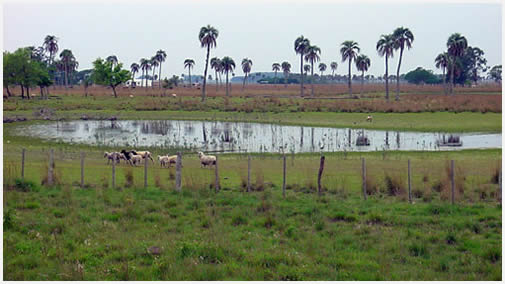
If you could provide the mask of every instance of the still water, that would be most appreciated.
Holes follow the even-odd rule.
[[[442,133],[387,131],[321,127],[287,126],[272,124],[248,123],[239,122],[160,120],[127,120],[123,121],[73,121],[21,126],[16,130],[18,134],[71,143],[83,143],[93,145],[101,145],[123,147],[160,147],[169,149],[182,148],[206,151],[235,152],[268,152],[275,153],[284,152],[288,153],[311,152],[406,150],[446,150],[492,148],[501,148],[501,134],[469,133],[462,134],[454,133]],[[464,145],[458,147],[438,147],[436,141],[450,134],[459,135]],[[367,136],[369,142],[369,146],[356,146],[357,138],[361,135]]]

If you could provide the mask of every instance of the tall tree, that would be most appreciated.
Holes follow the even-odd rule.
[[[150,60],[150,64],[152,68],[153,72],[152,82],[152,86],[150,87],[154,88],[155,72],[155,68],[159,66],[158,58],[155,54]]]
[[[446,74],[445,72],[449,65],[449,57],[447,52],[443,52],[438,55],[437,56],[435,59],[435,66],[440,69],[440,67],[443,71],[443,77],[444,93],[447,94],[446,78]]]
[[[451,67],[450,80],[450,94],[453,94],[454,76],[456,60],[464,54],[464,52],[468,46],[467,39],[459,33],[453,33],[449,38],[447,42],[448,54],[450,59],[449,63]]]
[[[287,87],[287,81],[289,74],[291,70],[291,64],[289,62],[285,61],[281,64],[282,71],[283,69],[284,77],[285,87]]]
[[[351,68],[352,60],[355,60],[360,50],[358,43],[350,40],[349,40],[342,42],[340,51],[342,58],[342,62],[349,61],[348,76],[348,82],[349,94],[351,97],[352,93],[352,83]]]
[[[100,85],[109,86],[112,88],[115,98],[117,98],[116,87],[121,84],[127,81],[132,77],[129,71],[122,69],[122,64],[118,63],[112,68],[112,62],[104,60],[99,58],[93,62],[94,68],[92,74],[92,78],[93,82]]]
[[[305,61],[309,62],[311,67],[311,95],[313,98],[314,94],[314,86],[313,82],[314,74],[314,64],[315,62],[319,62],[320,58],[321,51],[320,48],[314,45],[312,45],[307,48],[305,57]]]
[[[150,69],[150,62],[148,59],[142,58],[140,61],[140,66],[143,73],[142,78],[142,83],[144,83],[144,77],[145,79],[145,85],[143,84],[146,88],[147,86],[147,76],[148,72]]]
[[[371,63],[369,58],[365,55],[361,54],[357,56],[356,61],[355,60],[357,70],[361,71],[362,73],[361,80],[362,78],[360,94],[362,95],[363,94],[364,80],[364,73],[369,70],[367,69],[369,68]]]
[[[325,63],[320,63],[318,67],[320,72],[321,72],[321,79],[323,78],[323,74],[325,70],[326,72],[327,66]]]
[[[331,62],[330,65],[330,67],[332,71],[332,78],[334,78],[334,74],[337,69],[338,65],[338,63],[336,62]]]
[[[489,77],[497,82],[501,82],[502,80],[502,65],[494,65],[489,72]]]
[[[218,30],[215,28],[209,25],[208,25],[201,28],[199,34],[199,39],[202,48],[206,48],[207,50],[206,57],[206,61],[205,65],[203,82],[202,95],[202,102],[205,101],[206,95],[206,84],[208,64],[209,63],[210,49],[217,46],[217,42],[216,41],[219,34]]]
[[[243,86],[242,90],[244,90],[247,79],[252,67],[252,60],[248,58],[244,58],[241,63],[242,69],[245,75],[244,78],[243,82]]]
[[[228,76],[229,72],[233,72],[234,68],[236,67],[235,63],[233,59],[227,56],[226,56],[221,59],[223,73],[224,71],[226,75],[226,95],[228,98],[229,94],[229,89]]]
[[[167,56],[165,51],[160,49],[156,53],[156,57],[159,64],[159,74],[158,78],[159,88],[161,88],[161,66],[164,61],[165,63],[166,56]]]
[[[307,74],[311,69],[310,65],[309,64],[305,64],[303,67],[304,73],[306,76]]]
[[[400,97],[399,98],[400,86],[399,82],[400,78],[400,70],[404,48],[410,49],[414,40],[414,37],[411,31],[407,28],[401,27],[399,27],[394,30],[393,35],[395,44],[394,45],[394,49],[396,50],[400,49],[399,63],[398,61],[397,72],[397,76],[396,78],[397,82],[396,95],[395,100],[398,101]]]
[[[48,53],[49,51],[49,64],[51,65],[54,59],[54,55],[58,52],[59,49],[58,44],[58,39],[56,36],[52,35],[47,35],[44,40],[43,46]]]
[[[221,61],[219,58],[215,57],[213,57],[210,61],[211,69],[214,69],[215,71],[216,90],[216,94],[217,93],[219,85],[218,78],[218,71],[220,74],[221,65]]]
[[[135,84],[135,73],[137,73],[138,72],[140,68],[139,64],[135,63],[132,63],[130,67],[130,68],[132,75],[132,83],[130,84],[130,88],[134,86],[132,85]]]
[[[484,51],[477,47],[473,47],[469,46],[466,50],[466,54],[465,55],[468,59],[470,67],[470,76],[472,80],[475,83],[477,83],[479,76],[479,71],[481,71],[485,72],[487,69],[487,61],[484,57]]]
[[[118,62],[118,60],[117,56],[113,55],[111,55],[107,57],[106,60],[107,61],[112,63],[111,66],[112,69]]]
[[[304,72],[303,59],[307,49],[310,45],[310,41],[302,35],[295,40],[294,45],[295,52],[300,55],[300,69],[301,83],[300,88],[301,92],[300,94],[302,98],[304,95]]]
[[[385,58],[385,71],[386,93],[386,100],[390,101],[389,100],[389,85],[388,64],[388,59],[393,57],[393,53],[395,44],[394,37],[391,33],[387,35],[382,35],[378,42],[377,43],[376,48],[380,56],[384,56]]]
[[[65,81],[65,88],[68,88],[68,73],[70,72],[72,65],[75,60],[75,58],[71,50],[67,49],[64,49],[60,54],[60,59],[64,67]]]
[[[272,71],[276,72],[274,74],[274,80],[276,83],[277,72],[280,71],[281,67],[282,66],[278,63],[273,63],[272,66]]]
[[[195,63],[196,62],[192,59],[186,59],[184,62],[184,68],[187,68],[188,70],[188,74],[190,87],[192,86],[191,79],[191,70],[193,67]]]

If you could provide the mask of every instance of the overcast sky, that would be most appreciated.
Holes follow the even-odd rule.
[[[403,4],[399,3],[352,3],[304,2],[288,3],[282,0],[271,4],[265,1],[238,3],[218,1],[206,2],[202,1],[166,3],[154,2],[126,2],[116,1],[105,3],[95,1],[90,3],[39,2],[23,3],[8,2],[3,4],[3,49],[9,51],[25,46],[40,45],[47,34],[58,36],[60,50],[71,49],[79,62],[79,69],[90,68],[93,60],[115,54],[128,70],[132,62],[138,62],[142,58],[150,58],[158,49],[167,51],[167,58],[162,68],[162,77],[188,72],[183,67],[184,58],[193,58],[196,63],[193,73],[203,75],[205,51],[199,44],[198,35],[200,27],[209,24],[220,30],[216,49],[211,49],[211,57],[231,56],[239,68],[240,62],[245,56],[253,60],[252,71],[271,71],[272,62],[290,61],[293,73],[299,70],[299,58],[293,50],[294,41],[300,34],[310,39],[311,43],[322,48],[321,61],[329,65],[331,61],[338,61],[338,74],[347,74],[347,65],[341,62],[339,47],[344,40],[358,41],[362,53],[371,57],[370,75],[384,74],[384,59],[378,56],[375,47],[380,35],[390,33],[398,26],[408,27],[415,36],[412,50],[404,52],[401,74],[420,66],[434,70],[434,57],[446,49],[446,41],[450,34],[458,32],[464,35],[471,46],[478,46],[483,50],[490,66],[501,64],[502,33],[501,28],[501,3],[467,4],[420,2]],[[390,73],[395,73],[398,57],[394,56]],[[241,75],[243,71],[237,69],[236,74]],[[357,72],[353,65],[353,73]]]

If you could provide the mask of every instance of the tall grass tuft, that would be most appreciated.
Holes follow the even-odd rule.
[[[130,187],[134,186],[134,177],[132,168],[128,168],[124,170],[125,180],[125,186],[126,188],[130,188]]]
[[[385,173],[384,181],[385,183],[385,191],[388,195],[393,196],[404,196],[406,191],[405,184],[402,177],[397,174],[395,174]]]

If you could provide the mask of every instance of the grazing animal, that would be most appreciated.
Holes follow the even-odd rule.
[[[123,149],[120,153],[123,154],[127,162],[131,165],[132,165],[132,161],[131,159],[133,155],[137,155],[136,151],[132,150],[131,151],[127,151]]]
[[[368,115],[366,119],[366,121],[371,122],[372,122],[372,116],[370,115]]]
[[[135,166],[137,165],[141,165],[142,163],[142,159],[143,159],[141,155],[131,155],[130,159],[131,165]]]
[[[174,93],[170,95],[174,98],[175,98],[178,96]]]
[[[135,151],[137,155],[141,155],[143,159],[149,158],[154,164],[154,161],[152,157],[152,154],[148,151]]]
[[[109,164],[111,160],[117,164],[120,162],[120,153],[116,152],[104,152],[104,158],[107,158],[107,164]]]
[[[202,152],[198,152],[198,157],[200,158],[201,166],[204,167],[214,165],[215,167],[216,163],[216,157],[214,156],[208,155],[208,156],[206,155]]]
[[[176,164],[177,159],[177,155],[168,156],[168,154],[165,156],[159,156],[158,154],[158,158],[161,167],[166,167],[170,168],[171,166],[171,164]]]

